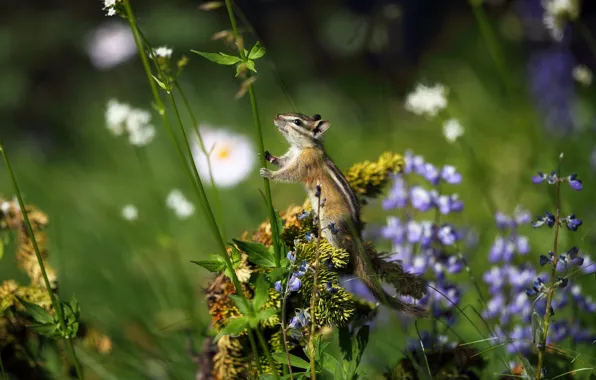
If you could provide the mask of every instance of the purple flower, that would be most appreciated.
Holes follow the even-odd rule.
[[[514,224],[512,218],[511,218],[500,211],[496,213],[495,217],[497,225],[497,228],[502,229],[502,230],[514,227]]]
[[[536,184],[540,183],[547,179],[548,176],[545,174],[541,172],[538,172],[538,173],[539,174],[532,177],[532,181],[535,185]]]
[[[398,176],[394,176],[393,188],[389,191],[388,197],[383,200],[383,208],[386,210],[398,208],[403,208],[407,205],[408,199],[408,192],[405,181],[401,175],[396,175]]]
[[[310,321],[310,315],[307,310],[301,309],[297,309],[296,315],[291,319],[289,324],[288,326],[293,329],[299,329],[304,327],[308,325]]]
[[[301,277],[306,274],[307,271],[309,267],[308,261],[304,260],[298,265],[298,270],[293,274],[297,277]]]
[[[404,240],[406,228],[398,217],[392,216],[387,217],[387,225],[381,229],[381,234],[383,238],[391,240],[395,244],[401,244]]]
[[[310,215],[310,212],[307,211],[303,209],[301,212],[296,215],[296,216],[298,220],[302,220],[306,218]]]
[[[290,279],[288,283],[288,289],[293,292],[294,292],[298,291],[301,286],[301,280],[294,274],[293,274]]]
[[[582,223],[582,220],[576,218],[575,215],[576,214],[572,214],[563,220],[566,224],[567,228],[571,231],[577,231],[577,230]]]
[[[462,179],[462,175],[461,174],[457,172],[455,167],[451,165],[445,165],[442,169],[440,175],[441,179],[450,184],[457,184],[461,183]]]
[[[524,210],[519,206],[515,208],[514,214],[514,218],[517,225],[528,224],[531,222],[532,218],[530,211]]]
[[[410,189],[410,199],[413,207],[418,210],[422,212],[428,211],[433,205],[433,200],[431,194],[427,191],[419,186],[415,186]]]
[[[536,221],[532,223],[532,227],[537,228],[538,228],[546,224],[549,228],[553,227],[555,223],[555,217],[552,213],[548,212],[545,212],[545,216],[541,217],[537,217]],[[581,225],[581,220],[580,223]]]
[[[449,245],[453,245],[458,239],[458,237],[456,231],[453,227],[452,225],[446,224],[439,228],[437,235],[438,240],[443,244],[449,246]]]
[[[404,173],[408,174],[411,173],[416,173],[420,174],[423,172],[424,160],[422,156],[414,156],[412,151],[408,150],[404,156],[405,162]]]
[[[447,261],[447,271],[450,273],[460,273],[463,268],[463,263],[455,256],[451,256]]]
[[[275,290],[279,293],[282,293],[282,286],[281,281],[276,281],[274,285],[275,286]]]
[[[294,263],[296,259],[296,255],[294,251],[289,251],[291,252],[288,252],[287,256],[288,260],[292,263]]]
[[[505,309],[505,297],[499,293],[489,300],[487,304],[487,309],[483,310],[482,316],[485,318],[495,318],[499,316]]]
[[[566,178],[569,183],[571,188],[578,191],[581,190],[582,190],[583,186],[582,181],[576,178],[577,176],[577,174],[573,174]]]
[[[524,255],[528,253],[529,253],[530,249],[529,239],[525,236],[515,236],[514,238],[517,252],[520,254]]]
[[[420,173],[424,178],[428,180],[431,184],[436,185],[438,184],[441,178],[438,170],[433,164],[429,163],[425,163],[422,168],[422,173]]]
[[[312,232],[308,231],[305,234],[305,238],[307,242],[312,242],[314,240],[314,236],[313,236]]]
[[[498,266],[493,266],[490,270],[484,273],[483,277],[484,281],[488,284],[490,288],[490,292],[493,293],[499,291],[503,286],[506,280],[505,274]]]

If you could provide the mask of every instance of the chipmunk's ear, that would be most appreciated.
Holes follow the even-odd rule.
[[[316,114],[312,116],[312,118],[314,121],[318,121],[321,120],[321,115],[317,114]]]
[[[323,135],[330,127],[330,122],[325,120],[319,120],[316,124],[312,131],[314,137],[319,137]]]

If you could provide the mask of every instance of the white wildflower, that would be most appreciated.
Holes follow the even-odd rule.
[[[446,89],[443,85],[438,84],[432,87],[426,86],[422,84],[418,84],[413,92],[407,95],[405,103],[405,109],[419,115],[426,115],[432,117],[436,116],[439,112],[447,106]]]
[[[135,206],[131,204],[126,204],[122,209],[121,214],[124,219],[129,221],[133,221],[139,218],[138,217],[139,212],[136,206]]]
[[[194,212],[194,205],[189,201],[185,197],[179,189],[173,189],[168,195],[166,201],[167,206],[173,210],[180,219],[185,219],[191,216]]]
[[[173,49],[169,48],[166,46],[155,48],[153,52],[155,56],[160,57],[166,58],[170,58],[173,52]]]
[[[586,66],[582,64],[580,64],[573,68],[572,74],[573,78],[578,82],[583,85],[588,86],[591,84],[593,78],[593,74],[590,69]]]
[[[0,209],[2,212],[2,213],[6,214],[10,211],[11,205],[8,201],[2,201],[0,204]]]
[[[443,133],[447,141],[451,143],[455,142],[456,140],[464,134],[464,129],[460,123],[457,119],[450,119],[445,121],[443,125]]]
[[[223,187],[230,187],[235,185],[244,180],[252,171],[256,162],[257,155],[255,151],[252,143],[248,137],[241,134],[237,134],[225,129],[216,129],[209,127],[201,127],[200,132],[205,147],[210,159],[213,173],[213,180],[216,186]],[[192,151],[196,167],[202,179],[206,181],[210,181],[209,169],[207,157],[201,149],[198,139],[195,135],[192,144]]]
[[[115,99],[108,100],[105,116],[107,127],[114,135],[119,136],[124,132],[124,124],[126,121],[131,110],[130,106]]]
[[[564,35],[564,31],[568,21],[573,21],[579,17],[579,0],[542,0],[542,7],[544,8],[543,21],[544,25],[551,35],[556,41],[561,41]]]
[[[132,33],[129,26],[125,23],[120,21],[108,21],[99,26],[88,35],[86,39],[86,50],[93,65],[100,70],[106,70],[116,66],[130,59],[136,54],[137,50],[136,44]]]
[[[251,270],[245,267],[243,267],[235,270],[238,280],[242,283],[246,283],[250,280],[251,274]]]
[[[116,8],[116,1],[118,0],[104,0],[104,10],[107,10],[107,16],[114,16],[116,13],[115,6]]]
[[[155,128],[151,123],[151,113],[145,110],[133,108],[127,104],[121,103],[115,99],[108,101],[105,115],[107,128],[116,136],[120,136],[126,131],[131,145],[140,146],[144,146],[151,142],[156,134]]]

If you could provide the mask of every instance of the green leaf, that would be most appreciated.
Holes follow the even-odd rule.
[[[203,52],[195,50],[190,50],[194,53],[198,54],[207,59],[215,63],[222,65],[232,65],[238,63],[243,61],[240,57],[228,55],[224,53],[213,53]]]
[[[255,67],[255,65],[254,61],[250,60],[248,60],[245,64],[248,69],[256,73],[257,71]]]
[[[337,359],[333,356],[328,353],[324,353],[322,359],[322,364],[323,368],[332,374],[336,372],[337,372],[338,366],[341,370],[341,366]]]
[[[4,254],[5,246],[3,242],[0,242],[0,261],[3,258]]]
[[[339,380],[345,379],[345,375],[341,364],[336,360],[336,367],[334,373],[334,378],[337,379],[341,379]]]
[[[167,88],[166,84],[159,80],[156,76],[152,75],[152,76],[154,80],[163,90],[168,91],[169,91],[168,86]]]
[[[260,321],[263,321],[268,319],[274,315],[278,313],[277,312],[274,308],[269,308],[264,310],[263,310],[258,313],[257,316]]]
[[[265,275],[259,275],[256,282],[256,286],[253,301],[253,305],[255,310],[259,310],[266,303],[268,296],[268,292],[270,285],[267,281]]]
[[[303,369],[310,369],[310,364],[306,361],[303,359],[291,354],[289,354],[290,358],[290,362],[293,367],[295,367]],[[273,359],[279,363],[283,364],[287,364],[287,356],[288,354],[284,352],[274,352],[276,353],[272,353],[272,355]]]
[[[256,265],[266,268],[271,268],[275,267],[275,264],[273,256],[268,250],[265,246],[259,243],[239,241],[240,240],[233,239],[234,243],[238,246],[239,249],[245,252],[248,256],[249,261]]]
[[[236,335],[242,332],[248,325],[248,319],[245,317],[235,318],[230,320],[228,324],[215,336],[214,341],[215,343],[222,337],[226,335]]]
[[[277,281],[287,277],[287,271],[286,267],[280,267],[274,269],[270,272],[268,274],[270,282],[274,283]]]
[[[240,296],[236,295],[229,295],[229,299],[230,297],[235,303],[240,312],[244,315],[248,316],[252,314],[252,311],[250,307],[250,302],[244,298]]]
[[[339,330],[339,342],[340,350],[343,356],[344,360],[348,362],[352,360],[352,344],[350,331],[348,327],[340,327]]]
[[[216,273],[218,273],[225,269],[226,265],[220,260],[204,260],[200,261],[191,261],[191,262],[204,268],[211,272]]]
[[[58,325],[57,325],[53,323],[46,323],[48,324],[43,324],[33,325],[27,326],[27,327],[41,335],[49,337],[57,337],[59,336],[58,329]]]
[[[265,48],[261,46],[259,42],[257,42],[252,48],[249,54],[248,53],[248,58],[253,60],[256,59],[263,57],[265,54]]]
[[[370,328],[368,325],[363,325],[360,329],[357,334],[356,338],[358,345],[357,362],[359,363],[361,358],[368,343],[369,338]]]
[[[32,318],[37,322],[43,325],[45,324],[54,323],[54,318],[49,314],[50,313],[38,305],[27,301],[17,296],[18,301],[25,307],[25,313]]]

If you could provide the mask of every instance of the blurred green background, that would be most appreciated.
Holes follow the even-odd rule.
[[[554,49],[548,38],[533,38],[519,5],[530,1],[495,1],[484,6],[480,17],[466,1],[260,1],[236,2],[268,51],[258,63],[256,89],[266,149],[281,155],[288,147],[271,122],[275,114],[289,112],[319,113],[333,124],[326,136],[326,148],[342,170],[361,160],[374,160],[385,150],[400,152],[410,149],[438,165],[453,164],[463,173],[464,183],[456,188],[467,208],[457,223],[475,227],[481,243],[468,257],[478,277],[488,268],[487,255],[495,234],[494,211],[512,212],[518,203],[538,214],[552,208],[553,195],[531,185],[530,178],[535,171],[554,169],[560,151],[565,153],[563,173],[578,172],[586,190],[565,200],[565,211],[581,214],[586,228],[576,236],[563,234],[563,245],[573,241],[588,252],[594,247],[593,169],[590,162],[594,141],[594,88],[575,84],[565,65],[553,58],[554,69],[538,78],[533,70],[549,70],[548,62],[533,67],[536,57]],[[156,112],[151,109],[151,93],[137,53],[111,67],[97,67],[88,52],[93,47],[92,36],[99,28],[126,20],[105,16],[101,2],[30,1],[6,4],[0,25],[0,114],[2,137],[27,201],[47,212],[50,218],[49,238],[52,264],[58,269],[63,296],[74,294],[81,302],[83,314],[113,338],[114,352],[107,357],[84,356],[82,360],[103,378],[140,378],[191,378],[195,367],[186,354],[184,328],[191,328],[198,348],[208,317],[202,291],[210,279],[206,272],[190,263],[214,252],[216,248],[187,177],[179,167],[175,153]],[[199,1],[132,1],[140,27],[154,47],[166,45],[174,49],[173,60],[186,54],[191,60],[180,81],[201,124],[242,132],[258,144],[248,98],[233,99],[239,85],[230,67],[214,65],[189,50],[232,52],[210,36],[229,27],[225,8],[209,12],[199,11]],[[228,239],[253,230],[267,217],[257,165],[245,181],[220,193]],[[143,151],[151,166],[149,172],[141,166],[134,149],[122,138],[115,137],[106,129],[104,115],[107,101],[112,98],[151,111],[158,135]],[[462,145],[446,142],[440,123],[404,111],[403,98],[419,82],[445,84],[449,89],[449,114],[460,120],[465,129]],[[594,59],[583,35],[576,33],[558,48],[571,63],[591,66]],[[179,187],[198,208],[191,218],[180,221],[165,205],[166,194]],[[300,185],[272,184],[274,203],[279,210],[305,200]],[[572,117],[571,128],[561,124],[549,129],[541,97],[554,99],[545,107],[565,107]],[[24,282],[27,277],[15,269],[15,256],[7,253],[0,264],[0,279],[14,278]],[[377,201],[365,208],[364,216],[371,228],[383,224],[385,215]],[[536,256],[548,250],[550,235],[528,231]],[[141,213],[135,224],[123,220],[119,212],[126,203],[134,203]],[[7,198],[14,196],[5,168],[0,168],[0,192]],[[595,7],[585,4],[580,21],[590,30]],[[397,354],[380,344],[368,348],[389,357]],[[245,30],[247,46],[255,42],[255,35]],[[193,130],[186,113],[182,112],[186,129]],[[110,49],[124,49],[125,42],[116,42]],[[536,81],[546,81],[536,95]],[[479,26],[484,19],[490,38]]]

